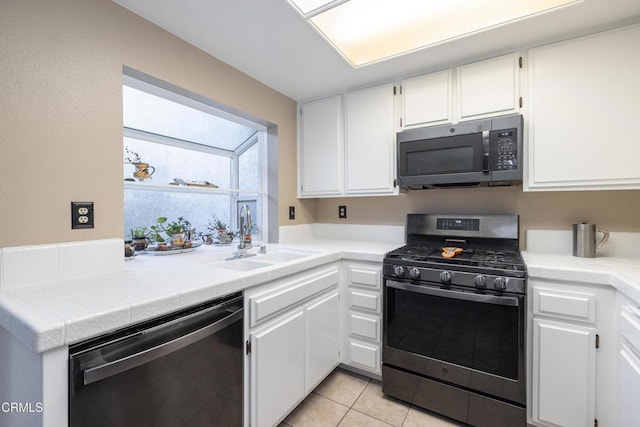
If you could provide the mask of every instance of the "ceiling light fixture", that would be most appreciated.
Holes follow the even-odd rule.
[[[450,40],[466,36],[568,5],[581,2],[581,0],[396,0],[288,0],[308,22],[314,26],[354,68],[397,56]]]

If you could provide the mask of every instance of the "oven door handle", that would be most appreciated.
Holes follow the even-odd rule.
[[[392,288],[429,295],[449,298],[466,301],[486,303],[508,306],[519,306],[520,304],[518,297],[481,294],[437,288],[426,285],[416,285],[393,281],[386,281],[386,286]]]

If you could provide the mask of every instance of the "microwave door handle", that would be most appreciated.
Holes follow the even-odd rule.
[[[429,295],[455,299],[459,300],[494,304],[506,306],[519,306],[519,301],[517,297],[490,295],[443,289],[423,285],[421,286],[392,281],[386,281],[386,286],[392,288]]]
[[[482,138],[483,160],[483,173],[490,173],[490,131],[482,131]]]

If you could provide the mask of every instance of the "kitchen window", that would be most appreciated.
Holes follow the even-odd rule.
[[[139,227],[151,227],[161,215],[172,222],[184,217],[198,233],[207,233],[213,225],[214,217],[225,223],[232,232],[238,229],[238,212],[245,204],[249,206],[253,221],[252,235],[255,240],[266,240],[266,218],[264,206],[266,202],[266,128],[261,125],[221,110],[201,101],[125,75],[123,86],[123,126],[125,239],[130,239],[132,229]],[[136,169],[132,162],[148,163],[149,178],[134,176]]]

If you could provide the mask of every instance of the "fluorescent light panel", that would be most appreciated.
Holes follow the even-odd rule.
[[[420,49],[432,45],[478,32],[570,4],[579,2],[583,0],[351,0],[347,1],[305,0],[289,0],[353,66],[357,67]]]

